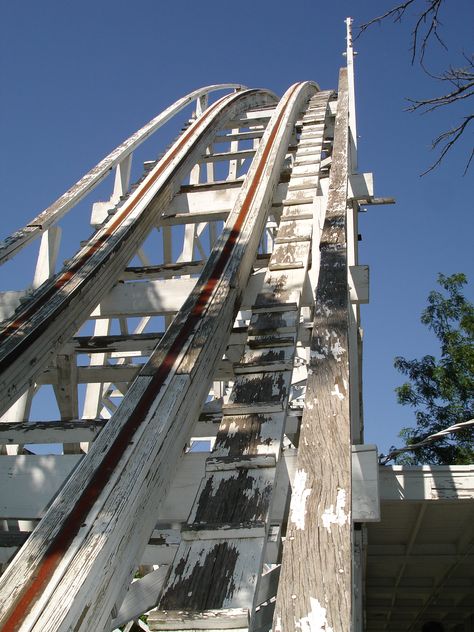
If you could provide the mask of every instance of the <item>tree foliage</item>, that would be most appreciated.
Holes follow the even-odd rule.
[[[396,389],[399,404],[415,408],[416,428],[405,428],[399,433],[408,445],[422,441],[425,437],[458,423],[471,420],[474,416],[474,305],[465,298],[461,290],[468,281],[463,273],[446,276],[439,274],[438,282],[445,292],[433,291],[428,298],[428,307],[422,312],[421,322],[434,332],[440,343],[440,360],[428,354],[419,360],[408,360],[402,357],[395,358],[394,366],[411,380]],[[462,464],[474,462],[474,427],[470,426],[455,435],[447,436],[414,452],[412,456],[401,456],[397,458],[398,463],[413,464],[425,463],[442,464]]]
[[[435,42],[448,51],[448,47],[442,37],[441,16],[444,7],[448,4],[447,0],[406,0],[360,26],[358,36],[374,24],[380,24],[390,18],[395,22],[401,22],[406,15],[409,9],[415,9],[416,13],[413,20],[411,47],[412,65],[417,61],[425,72],[442,86],[441,94],[423,99],[409,99],[410,106],[406,109],[423,113],[435,112],[438,108],[445,106],[451,106],[465,102],[474,97],[474,55],[463,52],[460,61],[460,65],[451,63],[440,72],[433,72],[428,66],[428,49],[431,42]],[[432,149],[439,150],[438,157],[422,176],[437,167],[446,155],[467,131],[469,126],[474,120],[474,113],[467,113],[459,118],[453,126],[437,135],[432,142]],[[474,156],[474,147],[471,146],[464,173],[468,170]]]

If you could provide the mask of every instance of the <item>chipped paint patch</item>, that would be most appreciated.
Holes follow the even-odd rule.
[[[229,426],[227,433],[228,437],[231,438],[235,436],[239,430],[239,426],[233,421],[232,421]]]
[[[304,530],[305,517],[306,511],[306,501],[311,493],[311,489],[305,487],[307,478],[307,473],[303,470],[297,470],[296,474],[295,474],[290,507],[290,521],[294,523],[297,529],[301,529]]]
[[[311,597],[310,600],[311,610],[306,617],[302,617],[299,621],[295,619],[295,629],[299,630],[302,632],[333,632],[333,628],[328,625],[326,613],[327,613],[327,609],[322,606],[317,599]]]
[[[340,343],[339,338],[331,347],[331,352],[334,358],[337,362],[341,362],[341,357],[345,352],[345,350]]]
[[[331,505],[330,508],[325,510],[321,516],[323,525],[330,533],[331,530],[331,524],[335,524],[341,527],[350,522],[350,512],[345,513],[344,509],[346,504],[346,490],[339,488],[337,493],[336,508],[334,512],[334,505]]]
[[[331,391],[331,395],[338,397],[341,401],[345,399],[345,397],[343,393],[342,394],[339,388],[339,385],[336,383],[334,386],[334,390]]]

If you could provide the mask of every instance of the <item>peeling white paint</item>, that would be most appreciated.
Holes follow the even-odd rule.
[[[323,525],[330,533],[331,530],[331,524],[335,524],[341,527],[350,522],[350,512],[345,513],[344,509],[346,504],[346,490],[339,488],[337,494],[336,505],[336,509],[334,512],[334,504],[324,511],[321,517]]]
[[[299,630],[302,632],[333,632],[333,628],[328,625],[326,613],[327,613],[327,609],[322,606],[317,599],[310,597],[311,610],[306,617],[302,617],[299,621],[295,619],[295,629]]]
[[[306,507],[306,502],[311,492],[311,489],[305,487],[307,478],[307,473],[303,470],[297,470],[294,479],[290,508],[290,521],[295,524],[296,528],[304,530]]]
[[[232,421],[229,426],[227,433],[229,438],[233,438],[238,431],[239,429],[238,423],[237,425],[234,421]]]
[[[345,399],[345,398],[344,394],[341,393],[339,389],[339,385],[336,383],[334,386],[334,390],[331,391],[331,395],[338,397],[341,401]]]
[[[334,358],[337,362],[341,362],[341,357],[345,352],[345,350],[340,343],[339,339],[337,339],[337,341],[333,344],[331,348],[331,352]]]

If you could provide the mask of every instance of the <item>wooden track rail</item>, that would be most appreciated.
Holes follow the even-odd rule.
[[[353,237],[358,193],[350,178],[350,105],[346,74],[342,70],[338,91],[323,91],[313,82],[297,82],[279,99],[270,91],[229,84],[204,87],[177,101],[121,145],[33,221],[0,245],[0,264],[13,257],[39,235],[42,239],[34,280],[27,290],[0,294],[0,390],[0,474],[6,482],[0,500],[0,631],[9,632],[232,630],[236,632],[349,631],[351,623],[351,421],[357,437],[359,384],[353,365],[359,362],[357,294],[348,267],[357,262]],[[92,235],[58,270],[59,220],[114,169],[116,174],[110,200],[94,202],[91,215]],[[197,111],[162,156],[147,161],[137,182],[130,184],[131,151],[195,99]],[[56,422],[37,415],[35,395],[44,388],[53,388]],[[209,103],[208,94],[223,89],[235,91]],[[328,466],[333,474],[321,481]],[[331,594],[331,607],[323,602]]]

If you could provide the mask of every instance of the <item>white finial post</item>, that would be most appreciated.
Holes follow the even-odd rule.
[[[348,78],[349,106],[349,122],[351,142],[351,166],[354,173],[357,169],[357,129],[356,124],[355,101],[354,70],[354,52],[352,42],[352,18],[349,17],[345,20],[347,32],[347,40],[346,55]]]

